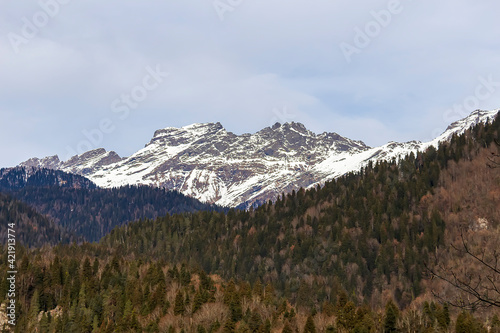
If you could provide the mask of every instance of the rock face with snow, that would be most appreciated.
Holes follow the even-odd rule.
[[[63,162],[60,161],[58,155],[42,158],[44,159],[32,158],[20,164],[19,166],[26,167],[32,167],[52,169],[56,169],[71,173],[78,174],[84,176],[90,176],[101,167],[118,162],[122,160],[119,155],[112,151],[108,152],[104,148],[100,148],[85,153],[83,154],[74,156],[67,161]]]
[[[99,149],[90,151],[62,163],[56,155],[42,159],[33,158],[20,165],[57,169],[86,176],[101,187],[115,187],[130,184],[158,186],[176,190],[205,202],[228,206],[246,207],[276,198],[279,194],[303,187],[311,187],[365,166],[371,161],[388,160],[406,155],[450,139],[453,134],[460,134],[475,124],[493,119],[500,110],[490,111],[475,111],[468,117],[451,124],[445,132],[433,141],[425,143],[414,141],[403,143],[391,142],[381,147],[371,148],[359,141],[350,140],[335,133],[314,134],[299,123],[276,124],[253,134],[236,135],[225,130],[220,123],[195,124],[179,128],[167,128],[156,131],[152,139],[144,148],[127,158],[121,158],[115,153]]]

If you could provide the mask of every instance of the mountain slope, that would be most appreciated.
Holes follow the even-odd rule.
[[[22,201],[27,203],[41,213],[50,217],[59,225],[66,228],[77,235],[90,242],[97,241],[116,227],[138,219],[151,219],[168,214],[194,212],[201,210],[209,210],[222,211],[222,208],[213,205],[202,203],[196,199],[188,197],[178,192],[146,186],[124,186],[119,188],[107,189],[82,189],[51,187],[29,187],[8,193]]]
[[[500,185],[497,170],[488,169],[486,156],[498,151],[493,142],[500,132],[500,116],[491,124],[480,124],[436,148],[430,146],[425,152],[406,156],[399,161],[382,161],[368,166],[360,173],[350,173],[326,183],[323,187],[300,191],[281,196],[274,204],[268,202],[253,210],[244,211],[232,210],[227,214],[208,212],[163,217],[156,220],[129,224],[126,228],[117,228],[101,240],[101,244],[114,248],[120,246],[120,252],[138,257],[153,258],[170,262],[188,262],[226,278],[240,278],[253,282],[260,280],[271,283],[287,297],[298,300],[312,296],[316,305],[343,289],[360,303],[367,303],[377,308],[384,306],[383,298],[394,298],[403,309],[425,292],[428,281],[425,275],[425,265],[431,263],[433,256],[448,244],[447,238],[453,235],[457,220],[470,220],[473,229],[476,221],[487,221],[492,230],[498,230],[498,210]],[[462,201],[470,192],[476,201]],[[480,191],[477,183],[477,179],[490,179],[482,182]],[[458,170],[473,170],[481,176]],[[444,194],[453,189],[453,196]],[[459,190],[460,184],[467,185]]]
[[[19,190],[28,187],[57,187],[64,188],[95,189],[97,186],[90,180],[82,176],[48,168],[31,167],[17,166],[19,167],[0,169],[0,190],[5,191]]]
[[[8,234],[14,235],[17,243],[21,244],[26,247],[40,247],[44,245],[55,245],[61,243],[67,243],[78,240],[76,237],[72,237],[65,229],[57,225],[48,218],[38,213],[32,208],[6,194],[0,193],[0,237],[2,245],[8,243]],[[9,227],[13,232],[8,231]],[[8,225],[13,224],[12,228]]]
[[[70,332],[113,331],[227,332],[231,331],[266,332],[422,332],[427,331],[496,332],[500,326],[496,308],[486,313],[475,308],[474,315],[453,308],[431,295],[430,288],[459,299],[465,299],[456,289],[448,290],[427,275],[423,264],[432,264],[457,234],[452,230],[464,223],[470,233],[485,239],[475,245],[497,254],[500,198],[500,169],[488,168],[489,158],[500,151],[494,143],[500,132],[500,116],[491,124],[475,126],[461,136],[455,136],[437,149],[431,147],[425,152],[407,156],[399,161],[381,162],[369,165],[357,174],[350,173],[325,184],[324,188],[314,188],[284,195],[273,204],[267,203],[253,210],[243,211],[231,210],[226,214],[203,212],[162,217],[156,220],[140,221],[115,230],[97,244],[47,247],[28,252],[19,261],[19,321],[15,327],[21,332],[44,331]],[[477,269],[453,252],[438,257],[457,268]],[[8,262],[4,260],[0,265],[0,280],[7,281]],[[7,293],[10,284],[0,283],[0,292]],[[482,256],[494,265],[496,257]],[[0,312],[0,319],[6,318],[5,307]],[[481,282],[494,281],[494,276]],[[232,280],[223,280],[217,273]]]
[[[381,147],[371,148],[359,141],[354,141],[334,133],[314,134],[299,123],[276,124],[253,134],[236,135],[225,130],[220,123],[195,124],[180,128],[167,128],[156,131],[152,139],[144,148],[127,158],[120,158],[116,153],[98,149],[72,158],[66,162],[58,162],[58,158],[32,159],[20,165],[35,165],[53,168],[84,175],[102,187],[115,187],[129,184],[136,185],[148,185],[173,189],[202,201],[226,206],[246,208],[250,205],[275,200],[281,193],[315,186],[352,171],[357,171],[375,161],[397,159],[411,152],[423,150],[432,145],[436,147],[440,142],[449,140],[454,134],[460,134],[473,125],[491,120],[500,111],[481,111],[477,110],[468,117],[454,123],[440,136],[433,141],[425,143],[414,141],[403,143],[391,142]]]
[[[92,182],[83,176],[67,173],[59,170],[41,169],[34,166],[29,167],[18,167],[7,169],[0,169],[0,191],[8,193],[17,199],[29,205],[42,214],[53,220],[58,227],[67,229],[87,241],[97,241],[115,227],[134,220],[152,218],[169,214],[192,212],[203,210],[213,210],[222,211],[222,208],[201,202],[194,198],[188,197],[178,192],[147,186],[126,186],[111,189],[99,188]]]
[[[424,151],[431,146],[437,148],[441,142],[449,142],[454,135],[461,135],[468,129],[478,124],[492,121],[498,115],[500,110],[486,111],[476,110],[467,117],[453,123],[439,136],[433,140],[429,142],[412,141],[404,143],[390,142],[380,147],[372,148],[354,155],[343,154],[330,156],[321,163],[315,166],[312,172],[318,175],[324,181],[330,180],[340,176],[348,172],[355,171],[367,166],[370,162],[374,162],[383,160],[389,161],[395,158],[397,160],[411,153],[417,153],[417,151]]]

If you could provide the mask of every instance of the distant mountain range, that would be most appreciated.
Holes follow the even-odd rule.
[[[56,245],[59,241],[69,242],[69,240],[84,241],[97,241],[117,226],[141,219],[151,219],[170,214],[183,213],[191,213],[199,211],[225,211],[220,207],[204,203],[194,198],[188,197],[178,192],[149,186],[125,186],[118,188],[98,188],[95,184],[85,177],[57,170],[43,168],[18,166],[14,168],[0,169],[0,223],[3,218],[10,223],[21,224],[19,231],[23,235],[22,244],[26,246],[40,246],[45,242]],[[40,235],[32,234],[40,226]],[[42,215],[43,219],[38,218],[32,211]],[[25,216],[16,212],[29,212]],[[12,208],[13,213],[4,212]],[[0,228],[1,235],[4,229]]]
[[[180,128],[167,127],[156,131],[150,142],[142,149],[127,158],[121,158],[117,153],[100,148],[73,157],[67,161],[60,161],[58,157],[32,158],[20,164],[20,166],[49,168],[85,176],[101,187],[108,188],[126,185],[147,185],[175,190],[204,202],[233,207],[247,208],[274,199],[282,193],[318,185],[352,171],[356,171],[372,162],[402,157],[412,152],[422,151],[430,146],[438,146],[440,142],[449,140],[454,134],[461,134],[474,125],[492,120],[500,110],[486,111],[477,110],[465,118],[451,124],[443,134],[429,142],[412,141],[403,143],[391,142],[379,147],[369,147],[362,142],[349,139],[335,133],[314,134],[299,123],[276,124],[253,134],[237,135],[227,131],[220,123],[194,124]]]

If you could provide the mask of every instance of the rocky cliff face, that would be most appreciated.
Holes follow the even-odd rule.
[[[46,157],[41,159],[34,157],[20,164],[19,166],[62,170],[66,172],[77,174],[85,176],[90,175],[99,168],[111,164],[121,161],[122,159],[119,155],[112,151],[108,152],[104,148],[99,148],[80,155],[77,155],[64,162],[61,161],[57,155]]]
[[[179,128],[167,128],[156,131],[152,139],[144,148],[127,158],[120,158],[116,153],[98,149],[76,156],[62,163],[56,155],[42,159],[33,158],[20,165],[57,169],[86,176],[101,187],[114,187],[130,184],[142,184],[173,189],[206,202],[235,207],[243,207],[269,200],[274,200],[279,194],[303,187],[315,186],[351,171],[355,171],[373,161],[397,158],[449,139],[455,133],[461,133],[474,124],[492,119],[497,115],[499,110],[491,111],[475,111],[470,116],[451,125],[441,136],[430,142],[424,143],[415,141],[404,143],[391,142],[381,147],[370,148],[362,142],[349,139],[334,133],[314,134],[299,123],[275,124],[256,133],[239,135],[226,131],[220,123],[195,124]]]

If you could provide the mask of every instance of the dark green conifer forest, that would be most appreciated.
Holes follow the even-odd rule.
[[[64,189],[64,202],[54,198],[57,189],[16,190],[15,198],[0,195],[0,221],[25,225],[27,232],[44,231],[37,239],[18,239],[18,324],[11,329],[16,332],[296,332],[500,332],[500,282],[498,241],[500,233],[500,170],[487,162],[499,152],[500,117],[491,123],[478,125],[439,147],[407,156],[402,159],[371,164],[359,172],[347,174],[320,187],[284,194],[275,200],[248,211],[197,208],[183,213],[166,210],[127,224],[110,222],[113,215],[122,220],[138,212],[125,210],[123,201],[140,198],[139,203],[163,200],[160,193],[138,188],[117,189],[113,195],[95,190]],[[89,214],[76,214],[80,220],[73,220],[56,208],[46,205],[52,201],[54,206],[83,201],[77,208]],[[0,293],[7,293],[7,249],[4,245],[0,259]],[[479,297],[456,284],[467,280]],[[44,217],[17,200],[25,201],[51,218]]]

